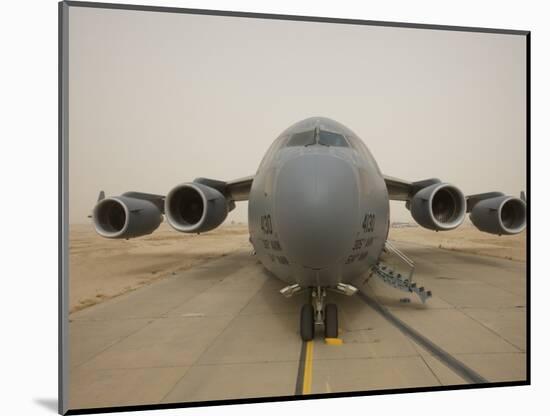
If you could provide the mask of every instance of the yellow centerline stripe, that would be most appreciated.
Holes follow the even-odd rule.
[[[312,377],[313,359],[313,341],[308,341],[306,345],[305,363],[304,370],[303,385],[302,394],[310,394],[311,392]]]

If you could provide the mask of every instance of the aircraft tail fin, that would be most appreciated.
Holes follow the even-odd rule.
[[[102,189],[99,193],[98,197],[97,202],[99,202],[104,199],[105,199],[105,193]]]

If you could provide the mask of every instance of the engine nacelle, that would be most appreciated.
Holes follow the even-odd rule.
[[[479,201],[474,206],[470,214],[470,218],[473,224],[480,230],[491,234],[506,235],[517,234],[524,230],[526,225],[526,206],[525,202],[518,198],[510,196],[501,196]]]
[[[165,202],[165,215],[170,225],[175,229],[181,232],[192,233],[196,233],[209,231],[219,226],[227,217],[229,210],[229,202],[222,193],[211,187],[198,183],[194,182],[181,184],[170,191],[166,197]]]
[[[466,202],[463,193],[456,187],[452,185],[443,183],[436,183],[420,190],[416,193],[407,205],[410,210],[413,217],[418,224],[425,228],[438,231],[451,230],[459,226],[463,222],[466,212]]]
[[[125,196],[120,196],[107,198],[98,202],[93,211],[92,217],[96,232],[100,235],[107,238],[133,238],[149,234],[156,230],[162,221],[162,214],[158,206],[149,201]]]

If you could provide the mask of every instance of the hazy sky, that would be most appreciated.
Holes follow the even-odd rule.
[[[385,174],[411,180],[439,177],[458,186],[467,194],[496,190],[517,195],[526,186],[525,105],[525,38],[521,36],[268,20],[70,7],[69,46],[69,210],[71,223],[86,222],[101,189],[111,196],[130,190],[165,194],[174,186],[200,176],[228,180],[253,174],[270,143],[290,124],[311,116],[326,116],[347,125],[363,139]],[[412,219],[402,203],[393,202],[392,221]],[[227,220],[247,221],[247,203],[239,203]]]

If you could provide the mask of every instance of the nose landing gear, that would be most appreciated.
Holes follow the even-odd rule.
[[[334,303],[325,305],[326,289],[319,287],[315,287],[311,293],[311,303],[303,305],[301,310],[300,325],[300,333],[303,341],[309,341],[313,339],[315,334],[315,326],[324,326],[325,338],[338,338],[338,320],[337,307]]]

